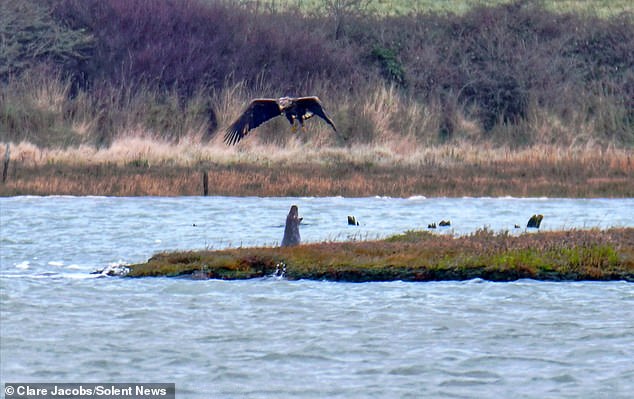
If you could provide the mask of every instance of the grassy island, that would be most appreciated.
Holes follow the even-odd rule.
[[[634,281],[634,228],[613,228],[606,230],[578,230],[526,233],[516,236],[506,232],[496,233],[485,229],[466,236],[455,237],[422,231],[410,231],[381,240],[345,242],[324,242],[284,248],[278,247],[266,247],[160,253],[155,255],[145,263],[130,265],[127,277],[166,276],[179,276],[200,279],[244,279],[265,277],[284,270],[284,277],[291,280],[305,279],[352,282],[387,281],[395,280],[414,281],[462,280],[478,278],[494,281],[511,281],[523,278],[557,281],[602,280],[619,280]]]

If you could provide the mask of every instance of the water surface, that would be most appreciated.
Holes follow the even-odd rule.
[[[451,220],[452,227],[434,230],[440,234],[467,234],[481,228],[518,233],[525,231],[526,222],[532,214],[544,214],[541,230],[634,226],[634,199],[547,199],[497,198],[340,198],[177,197],[173,198],[157,197],[63,197],[22,197],[0,198],[2,228],[0,260],[4,270],[19,267],[23,270],[57,272],[70,268],[87,270],[115,262],[142,262],[156,252],[165,250],[218,248],[261,245],[278,245],[283,235],[283,225],[290,206],[295,203],[304,219],[300,229],[303,242],[381,238],[410,229],[427,229],[428,224]],[[360,222],[360,226],[347,226],[347,215],[354,215]]]
[[[338,240],[381,237],[447,219],[453,221],[451,229],[437,230],[438,234],[467,234],[483,227],[515,232],[514,223],[524,225],[532,213],[544,213],[543,229],[634,226],[634,199],[602,200],[483,198],[446,199],[334,198],[183,198],[17,197],[0,199],[0,381],[65,382],[176,382],[178,398],[228,398],[419,397],[460,398],[486,397],[629,398],[634,389],[634,284],[622,282],[591,282],[557,283],[526,281],[495,283],[482,281],[417,283],[392,282],[355,284],[275,279],[224,282],[161,278],[131,279],[100,277],[88,273],[107,264],[143,261],[160,250],[214,248],[244,245],[272,245],[280,242],[289,205],[297,204],[304,219],[301,230],[304,241]],[[362,223],[358,228],[346,225],[346,215],[355,215]]]

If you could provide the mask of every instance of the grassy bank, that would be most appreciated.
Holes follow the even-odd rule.
[[[481,2],[371,1],[368,8],[332,8],[336,3],[357,6],[364,2],[304,1],[301,6],[328,5],[317,12],[298,11],[291,0],[243,2],[200,0],[135,1],[119,0],[5,0],[0,13],[0,113],[0,158],[8,142],[12,147],[7,179],[0,187],[0,194],[190,195],[202,193],[201,174],[208,171],[210,194],[251,195],[407,195],[632,196],[632,157],[634,146],[634,28],[630,2],[485,1]],[[283,119],[265,123],[231,150],[221,142],[223,132],[253,97],[276,97],[287,95],[318,94],[338,128],[336,134],[314,118],[303,133],[294,136]],[[433,8],[441,3],[450,9]]]
[[[515,1],[470,2],[471,7],[463,12],[439,12],[425,3],[409,2],[410,12],[391,15],[348,9],[342,15],[322,6],[321,12],[297,13],[292,7],[268,8],[264,0],[257,11],[241,2],[195,0],[148,2],[120,0],[51,1],[7,0],[0,13],[5,43],[0,48],[0,141],[18,143],[24,141],[48,148],[88,145],[104,149],[119,139],[140,135],[173,142],[195,139],[210,140],[223,131],[252,97],[319,94],[340,132],[333,137],[320,128],[303,140],[312,146],[380,145],[406,140],[410,146],[424,147],[462,141],[519,147],[541,144],[567,146],[592,144],[630,148],[634,145],[634,72],[634,25],[629,7],[622,13],[609,13],[611,2],[594,3],[597,13],[582,5],[554,12],[550,7],[561,2]],[[257,140],[264,144],[286,144],[292,137],[282,122],[260,127]],[[406,3],[376,1],[377,6],[388,8]],[[456,11],[461,1],[449,2]]]
[[[284,147],[255,145],[238,149],[199,143],[157,144],[154,140],[124,140],[106,149],[100,150],[90,147],[62,150],[45,150],[25,144],[12,147],[6,183],[0,185],[0,195],[109,195],[126,196],[145,195],[170,196],[203,194],[203,173],[208,173],[208,195],[257,196],[345,196],[352,197],[381,195],[397,197],[408,197],[414,195],[441,196],[596,197],[634,197],[634,164],[631,151],[616,149],[587,148],[581,149],[540,146],[520,150],[468,145],[446,145],[406,151],[389,147],[359,146],[352,148],[323,147],[314,149],[302,144]],[[0,144],[0,160],[6,147]]]
[[[424,232],[411,231],[379,241],[307,244],[289,248],[242,248],[214,251],[193,251],[156,254],[145,263],[130,265],[129,277],[159,276],[190,276],[194,278],[243,279],[268,276],[285,268],[285,277],[292,280],[307,279],[358,282],[399,280],[411,281],[459,280],[479,278],[495,281],[510,281],[522,278],[545,280],[608,280],[621,279],[634,282],[634,228],[603,230],[578,230],[555,232],[526,233],[518,236],[481,230],[470,235],[456,238]]]

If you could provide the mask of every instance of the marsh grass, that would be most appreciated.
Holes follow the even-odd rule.
[[[517,148],[520,152],[531,146],[547,145],[566,150],[605,148],[610,146],[623,147],[634,140],[634,133],[622,125],[627,119],[625,104],[617,104],[614,97],[588,97],[588,103],[566,113],[565,118],[548,108],[533,103],[526,118],[515,124],[501,124],[485,132],[468,106],[453,105],[450,111],[438,103],[426,103],[397,89],[395,85],[378,82],[365,88],[364,95],[340,95],[336,97],[322,97],[325,108],[337,125],[337,134],[317,118],[311,120],[295,135],[283,118],[274,119],[261,126],[240,143],[238,150],[270,146],[276,152],[301,149],[325,148],[326,152],[334,148],[349,149],[382,148],[399,154],[424,153],[427,149],[446,145],[484,147],[491,146]],[[163,92],[147,88],[135,91],[111,88],[103,89],[110,93],[105,104],[101,93],[81,91],[69,99],[70,82],[60,78],[26,74],[25,78],[11,80],[0,94],[1,143],[31,143],[49,153],[74,152],[79,147],[92,146],[97,151],[119,146],[127,141],[153,140],[159,148],[166,142],[175,145],[173,152],[178,155],[180,142],[212,145],[214,152],[224,152],[222,141],[225,129],[259,93],[275,93],[264,83],[255,91],[244,82],[230,83],[208,95],[202,90],[184,99],[175,91]],[[328,85],[322,84],[316,91],[329,93]],[[442,132],[447,123],[451,123],[451,132]]]
[[[261,247],[208,251],[160,253],[141,264],[131,265],[129,277],[187,275],[196,272],[208,278],[233,279],[264,277],[272,274],[278,264],[286,264],[286,277],[291,280],[309,279],[360,282],[398,280],[409,281],[458,280],[480,278],[496,281],[510,281],[522,278],[549,280],[600,280],[623,279],[634,282],[634,229],[576,230],[554,232],[526,233],[515,237],[506,232],[496,233],[483,229],[467,236],[455,237],[418,231],[410,231],[382,240],[335,243],[331,242],[304,245],[288,248]]]
[[[314,148],[300,144],[284,147],[256,144],[239,149],[182,140],[177,144],[142,138],[127,138],[101,150],[88,146],[64,150],[42,149],[27,143],[11,147],[12,161],[6,183],[0,186],[0,195],[31,194],[116,195],[202,195],[202,172],[208,172],[210,195],[315,196],[341,195],[346,196],[386,195],[400,197],[416,195],[435,196],[469,196],[634,197],[634,168],[630,151],[615,148],[601,149],[560,149],[542,145],[521,151],[470,145],[444,145],[399,153],[386,146],[359,146],[352,148]],[[4,152],[4,146],[0,146],[0,158]]]
[[[466,143],[437,145],[432,147],[404,148],[395,143],[357,145],[350,147],[317,147],[291,140],[283,147],[272,144],[250,143],[244,146],[230,148],[221,143],[202,143],[184,138],[177,143],[133,136],[116,140],[110,147],[100,149],[87,145],[63,149],[41,148],[27,142],[11,146],[11,162],[7,182],[0,187],[0,195],[31,194],[109,195],[198,195],[202,193],[202,172],[207,171],[211,195],[263,195],[267,196],[328,195],[360,196],[383,195],[405,197],[414,195],[437,196],[505,196],[634,197],[634,168],[631,151],[612,147],[573,147],[565,148],[543,145],[522,149],[504,148]],[[0,158],[4,157],[5,146],[0,143]]]
[[[209,99],[199,92],[186,99],[181,99],[176,93],[145,89],[138,91],[103,88],[111,94],[104,96],[99,92],[80,91],[71,96],[71,82],[58,75],[51,76],[30,71],[18,79],[11,79],[0,92],[0,136],[3,142],[22,143],[31,143],[38,147],[58,150],[67,148],[71,149],[88,146],[99,148],[110,145],[118,139],[137,138],[142,137],[155,139],[159,142],[176,143],[183,138],[199,141],[207,136],[209,128],[215,121],[210,119]]]

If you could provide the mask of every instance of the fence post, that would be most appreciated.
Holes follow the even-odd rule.
[[[9,165],[10,159],[10,146],[8,142],[6,145],[5,156],[5,158],[3,168],[2,179],[2,183],[4,184],[7,178]]]
[[[203,173],[203,194],[204,196],[208,196],[208,173],[209,172],[205,171]]]

